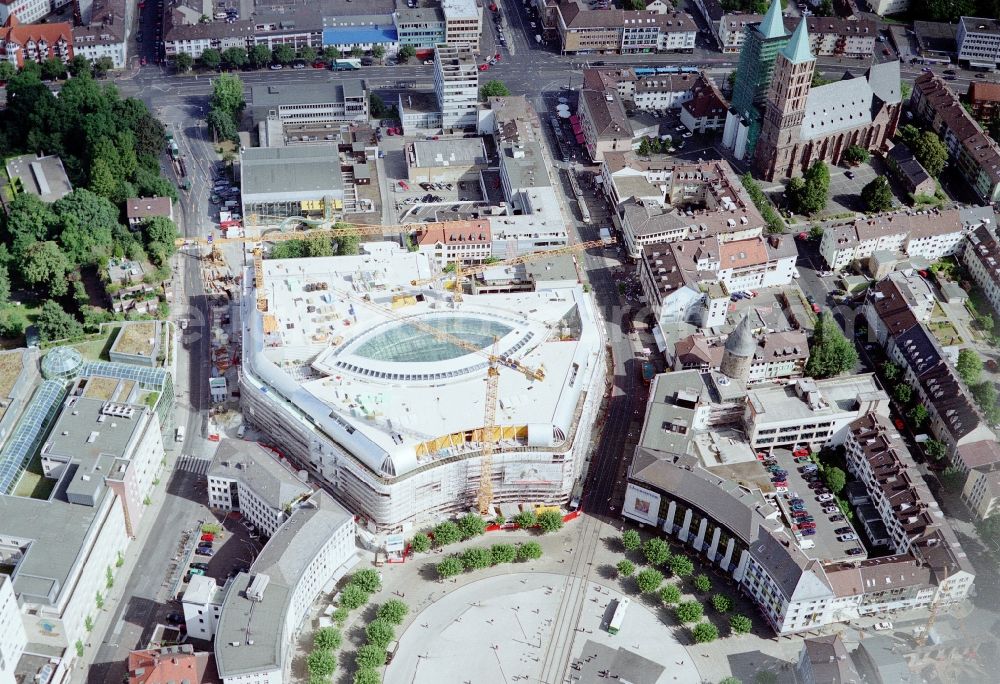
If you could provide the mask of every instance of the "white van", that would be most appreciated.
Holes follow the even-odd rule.
[[[184,441],[185,435],[185,426],[178,426],[175,431],[175,442],[179,443]]]

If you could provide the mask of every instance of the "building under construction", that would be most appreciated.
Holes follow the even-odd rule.
[[[326,483],[373,531],[402,532],[435,519],[474,508],[489,491],[487,511],[512,510],[519,504],[564,504],[579,476],[603,392],[605,376],[604,338],[592,299],[575,280],[541,291],[456,296],[447,285],[431,280],[438,266],[423,253],[406,251],[393,242],[365,243],[361,256],[263,261],[262,293],[248,286],[243,301],[244,338],[240,384],[244,418],[268,433],[281,450]],[[489,478],[483,479],[484,443],[488,450]]]

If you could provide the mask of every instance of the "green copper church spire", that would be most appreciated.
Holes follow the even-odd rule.
[[[782,53],[791,63],[798,64],[814,60],[815,59],[810,50],[807,30],[806,19],[802,18],[792,35],[787,45],[783,48]]]
[[[772,0],[770,7],[758,27],[759,32],[767,39],[782,37],[787,35],[784,25],[780,0]]]

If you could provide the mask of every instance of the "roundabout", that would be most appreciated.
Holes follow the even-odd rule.
[[[686,648],[675,639],[672,627],[662,621],[661,617],[633,597],[619,633],[612,635],[606,630],[619,599],[626,597],[616,590],[580,578],[542,572],[500,575],[479,580],[447,592],[415,616],[399,639],[399,647],[382,680],[387,684],[421,683],[496,684],[503,682],[532,682],[595,681],[602,678],[646,684],[701,682],[701,678]],[[582,608],[576,625],[565,617],[573,602],[567,598],[583,590]],[[569,653],[569,662],[555,663],[555,669],[545,665],[552,662],[552,653]],[[560,673],[555,679],[545,671]]]

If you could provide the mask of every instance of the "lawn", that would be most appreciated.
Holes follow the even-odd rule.
[[[954,326],[949,321],[931,321],[928,326],[940,344],[944,346],[950,346],[963,343],[963,341]]]

